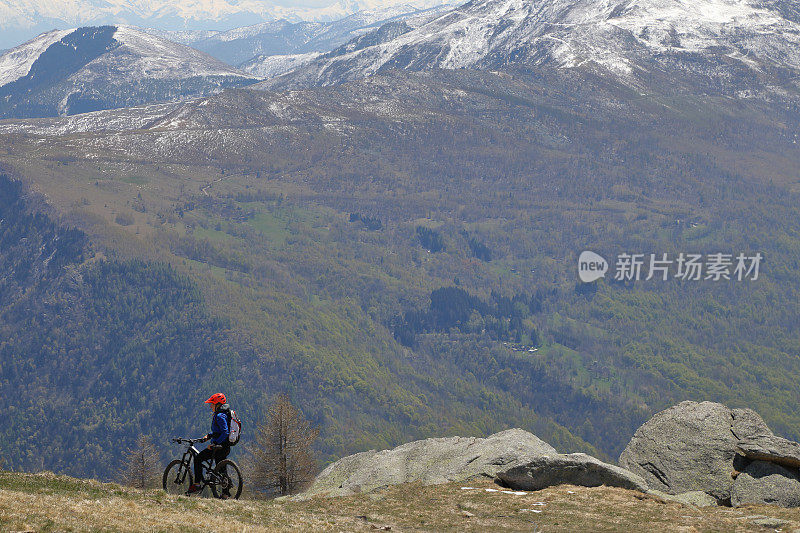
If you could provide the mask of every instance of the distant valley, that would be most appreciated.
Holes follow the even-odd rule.
[[[201,422],[190,407],[207,388],[224,388],[250,420],[259,415],[249,407],[278,392],[288,392],[321,432],[317,450],[321,461],[430,436],[484,435],[510,427],[526,428],[561,449],[615,459],[636,428],[655,411],[687,398],[755,408],[774,431],[798,439],[800,276],[797,17],[787,2],[706,1],[690,5],[654,0],[635,4],[551,1],[537,4],[483,0],[461,6],[342,26],[331,39],[290,22],[233,33],[170,36],[204,51],[126,26],[98,27],[45,35],[27,45],[28,54],[3,55],[3,93],[0,138],[3,185],[0,323],[0,383],[20,414],[46,421],[32,437],[14,426],[3,431],[4,453],[14,467],[106,476],[114,466],[113,444],[135,438],[153,409],[178,413],[153,438],[158,443]],[[763,276],[755,281],[613,280],[580,283],[576,259],[583,249],[601,254],[763,253]],[[96,415],[70,439],[93,438],[97,460],[92,465],[49,450],[73,449],[62,435],[89,408]],[[245,58],[235,66],[209,53]],[[155,405],[136,391],[155,390]]]

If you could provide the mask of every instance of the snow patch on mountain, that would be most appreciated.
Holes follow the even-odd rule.
[[[123,45],[101,57],[86,66],[92,71],[101,75],[104,71],[113,70],[133,80],[144,78],[185,78],[199,76],[247,76],[246,74],[200,51],[149,34],[130,26],[119,26],[113,37]]]
[[[43,34],[32,40],[4,53],[0,58],[0,86],[3,86],[27,75],[31,67],[38,57],[50,46],[59,41],[65,36],[71,33],[74,29],[68,30],[54,30]]]
[[[474,0],[448,12],[440,13],[417,26],[409,21],[406,29],[389,39],[378,38],[380,30],[367,35],[299,69],[293,79],[301,85],[325,85],[374,74],[392,68],[419,70],[429,68],[499,68],[511,64],[533,67],[547,63],[564,68],[573,68],[588,64],[598,65],[621,75],[647,70],[653,59],[665,54],[683,61],[688,68],[703,68],[690,66],[692,54],[700,55],[706,60],[719,63],[720,55],[736,60],[750,68],[774,67],[800,69],[800,23],[783,15],[778,4],[744,0]]]
[[[240,66],[242,70],[260,78],[273,78],[289,72],[309,63],[320,55],[319,53],[308,53],[304,54],[279,55],[263,56],[258,56]]]
[[[208,76],[231,76],[249,78],[254,77],[232,67],[200,51],[150,34],[133,27],[125,26],[117,26],[112,37],[122,45],[93,60],[73,76],[83,82],[90,82],[99,78],[107,78],[112,71],[115,77],[127,79],[133,83],[146,79],[182,78]],[[27,75],[34,62],[51,46],[76,30],[72,29],[46,32],[0,56],[0,87]]]
[[[45,136],[58,136],[76,133],[126,131],[144,129],[165,115],[179,108],[185,102],[175,102],[164,104],[157,104],[119,109],[98,111],[74,115],[67,117],[29,119],[16,121],[10,120],[0,121],[0,134],[24,133]]]
[[[410,4],[400,4],[392,7],[361,11],[338,20],[327,22],[292,22],[281,20],[260,23],[223,31],[166,31],[149,28],[141,30],[148,33],[193,47],[209,54],[231,65],[240,66],[256,58],[262,61],[264,56],[291,56],[316,52],[328,52],[356,37],[374,30],[388,22],[445,10],[450,7],[440,6],[422,10]]]
[[[0,64],[11,66],[3,76],[20,82],[1,84],[0,117],[40,117],[77,114],[83,112],[199,97],[215,93],[227,88],[252,84],[258,77],[232,67],[198,50],[160,38],[129,26],[81,27],[58,39],[61,33],[47,33],[0,57]]]
[[[144,32],[177,43],[191,46],[195,43],[211,38],[224,32],[216,30],[165,30],[157,28],[138,28]]]

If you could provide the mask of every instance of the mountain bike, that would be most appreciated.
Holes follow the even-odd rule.
[[[205,475],[200,494],[202,494],[206,487],[210,488],[214,497],[219,499],[227,491],[231,498],[238,499],[241,494],[243,485],[242,476],[239,468],[233,460],[225,459],[220,461],[212,468],[213,458],[202,463]],[[200,452],[194,445],[205,440],[201,439],[174,438],[172,442],[180,444],[188,444],[187,448],[181,459],[176,459],[169,463],[164,472],[162,480],[163,489],[169,494],[180,495],[185,495],[193,481],[193,474],[192,463]]]

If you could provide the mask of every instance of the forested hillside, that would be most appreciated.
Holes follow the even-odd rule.
[[[0,158],[113,263],[80,262],[80,291],[56,315],[30,306],[19,317],[5,310],[3,328],[23,340],[3,346],[34,381],[53,383],[41,411],[51,413],[78,397],[107,405],[105,423],[86,426],[96,441],[146,429],[147,423],[123,427],[134,411],[144,421],[158,411],[146,403],[113,407],[116,395],[132,401],[160,366],[159,396],[186,426],[205,430],[203,394],[224,386],[245,410],[258,398],[286,390],[320,430],[322,459],[433,435],[479,435],[514,426],[528,428],[560,450],[581,449],[615,457],[645,416],[682,399],[709,400],[756,409],[775,432],[798,438],[800,347],[798,339],[800,230],[797,132],[798,108],[791,97],[776,101],[727,96],[703,96],[703,87],[676,87],[644,93],[587,72],[548,70],[533,73],[508,70],[499,72],[445,71],[388,74],[340,86],[279,94],[241,89],[189,103],[146,124],[127,128],[111,114],[1,126]],[[577,282],[577,257],[588,248],[611,260],[621,253],[762,253],[765,259],[758,280],[615,282],[612,275],[587,286]],[[40,438],[21,449],[44,463],[11,452],[15,466],[62,468],[71,455],[43,447],[61,436],[60,423],[45,417]],[[41,361],[69,361],[88,356],[108,384],[99,388]],[[50,320],[53,341],[24,340],[30,324]],[[67,342],[95,329],[113,333],[124,342]],[[159,303],[155,281],[174,287],[176,298]],[[67,287],[69,267],[38,291]],[[72,317],[85,315],[88,326],[73,331]],[[3,392],[25,382],[4,377]],[[27,394],[25,410],[40,405]]]
[[[45,468],[88,475],[108,475],[132,436],[144,431],[163,437],[177,431],[186,432],[196,417],[191,405],[215,381],[230,381],[236,355],[225,342],[226,325],[207,315],[195,284],[167,265],[137,261],[108,261],[94,257],[83,232],[62,227],[45,215],[29,213],[18,183],[0,175],[0,236],[2,265],[0,319],[3,342],[0,346],[0,378],[9,416],[2,430],[6,467]]]
[[[373,325],[341,323],[337,313],[326,306],[302,310],[298,301],[288,296],[275,303],[275,323],[267,333],[281,342],[255,349],[246,328],[212,315],[196,282],[165,263],[136,260],[109,260],[97,253],[83,232],[61,226],[46,215],[32,212],[19,183],[2,176],[0,180],[0,259],[3,269],[0,309],[0,386],[13,414],[2,429],[3,447],[0,451],[6,467],[30,470],[44,469],[113,479],[126,450],[139,434],[150,434],[165,449],[168,438],[178,435],[199,436],[208,431],[207,411],[201,402],[214,390],[225,390],[250,429],[254,426],[264,399],[288,390],[322,430],[323,440],[318,450],[324,458],[371,446],[384,446],[406,435],[452,433],[456,427],[468,432],[515,423],[535,428],[570,449],[585,448],[586,444],[527,408],[504,404],[474,378],[464,380],[459,404],[450,404],[443,378],[449,371],[434,361],[430,375],[376,351],[367,339]],[[299,337],[312,323],[317,346],[302,345],[276,333],[290,331]],[[347,360],[321,348],[327,344],[350,350]],[[602,409],[602,402],[576,398]],[[357,321],[357,311],[351,307],[345,313]],[[490,409],[503,414],[497,419],[488,418]],[[471,416],[486,409],[483,421]],[[440,408],[419,400],[428,397]],[[260,303],[253,294],[248,305]]]

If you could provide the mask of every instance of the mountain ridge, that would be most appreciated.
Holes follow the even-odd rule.
[[[226,31],[210,32],[179,32],[161,31],[149,28],[144,31],[187,45],[210,54],[231,65],[240,66],[245,62],[249,62],[258,56],[307,54],[327,52],[357,36],[370,31],[389,21],[403,19],[443,10],[444,6],[425,8],[419,8],[409,4],[401,4],[390,7],[361,11],[337,20],[327,22],[278,20],[251,25]]]
[[[153,36],[128,26],[103,26],[48,32],[0,56],[0,66],[7,67],[0,80],[0,94],[4,97],[0,105],[0,117],[16,117],[65,115],[112,107],[120,107],[203,95],[231,86],[240,86],[254,81],[255,77],[232,67],[200,51]]]
[[[399,29],[389,39],[378,36],[380,30],[363,36],[278,79],[265,82],[261,86],[276,89],[334,84],[395,68],[414,70],[429,68],[466,68],[493,69],[513,67],[531,69],[550,64],[558,68],[596,68],[634,84],[655,74],[673,76],[677,73],[708,79],[795,73],[800,69],[800,27],[790,10],[785,18],[781,3],[760,3],[747,0],[709,0],[688,4],[675,0],[606,1],[590,0],[571,2],[556,0],[529,2],[522,0],[473,0],[418,26]],[[370,46],[360,46],[357,41],[375,37]]]

